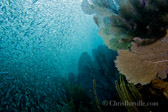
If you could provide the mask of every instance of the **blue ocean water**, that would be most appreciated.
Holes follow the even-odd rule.
[[[134,68],[142,72],[142,77],[151,72],[147,70],[149,64],[145,64],[152,60],[138,58],[143,54],[144,57],[149,57],[156,58],[151,53],[146,56],[141,49],[149,49],[156,43],[150,43],[148,48],[147,42],[154,39],[155,35],[160,37],[160,33],[164,34],[167,29],[168,23],[167,19],[168,0],[0,0],[0,112],[128,112],[142,111],[144,112],[165,110],[163,107],[168,104],[168,97],[166,85],[167,79],[162,80],[158,77],[161,72],[156,72],[158,79],[154,80],[150,83],[144,85],[140,82],[147,79],[145,77],[141,80],[135,72]],[[124,64],[120,67],[135,74],[128,77],[119,67],[117,61],[121,59]],[[162,58],[162,53],[165,57],[166,52],[163,49],[163,52],[155,52],[158,59]],[[167,73],[167,68],[161,67],[163,65],[156,63]],[[138,50],[137,53],[132,49],[135,45]],[[136,78],[140,80],[136,82],[130,81]],[[159,46],[159,51],[166,46]],[[117,52],[120,47],[125,50]],[[138,56],[134,59],[129,59],[135,56]],[[129,41],[130,47],[126,45]],[[147,45],[143,48],[141,44]],[[141,39],[141,35],[146,37]],[[144,105],[149,103],[154,105]],[[140,65],[144,64],[145,68]],[[98,36],[98,32],[102,37]],[[134,42],[131,47],[131,42]],[[167,40],[166,38],[163,43]],[[143,103],[142,105],[138,103]]]
[[[102,38],[97,35],[98,29],[95,23],[94,24],[93,16],[84,14],[81,8],[81,0],[0,0],[0,73],[21,74],[43,74],[64,75],[70,72],[77,73],[78,63],[79,58],[82,52],[87,51],[85,52],[91,53],[92,49],[98,46],[103,44]]]

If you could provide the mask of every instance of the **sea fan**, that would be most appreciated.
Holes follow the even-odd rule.
[[[168,24],[168,5],[167,0],[127,0],[126,3],[121,2],[119,15],[115,16],[115,15],[110,18],[111,22],[111,29],[113,32],[114,38],[118,36],[118,35],[122,35],[120,38],[121,41],[118,43],[123,42],[130,43],[133,41],[134,37],[139,37],[143,39],[147,39],[149,41],[145,43],[140,43],[143,45],[149,44],[152,43],[165,36]]]
[[[166,78],[168,71],[168,33],[165,37],[150,45],[144,46],[139,46],[135,43],[132,44],[131,50],[119,50],[118,52],[119,56],[118,56],[116,61],[115,62],[117,67],[120,72],[126,76],[127,80],[136,84],[138,83],[145,84],[149,83],[152,80],[158,78],[162,78],[162,79]]]
[[[168,28],[168,4],[167,0],[120,0],[120,7],[117,7],[117,5],[113,5],[108,2],[108,1],[97,0],[93,0],[91,1],[95,1],[90,4],[94,10],[96,12],[91,14],[96,14],[95,18],[94,19],[100,30],[99,35],[103,38],[105,43],[109,48],[114,50],[123,49],[127,49],[131,47],[131,42],[135,40],[134,39],[135,37],[139,37],[146,40],[145,42],[140,43],[140,45],[148,45],[155,42],[161,38],[165,36],[167,28]],[[113,4],[118,3],[119,3],[119,1],[115,2],[115,0],[112,0]]]

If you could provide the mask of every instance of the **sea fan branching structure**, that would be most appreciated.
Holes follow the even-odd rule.
[[[101,8],[100,6],[98,11],[97,8],[94,7],[97,6],[98,2],[91,2],[91,4],[90,5],[88,1],[87,3],[88,7],[90,6],[90,9],[94,9],[94,11],[92,10],[87,10],[88,13],[89,11],[96,14],[94,18],[94,19],[100,30],[99,35],[103,38],[105,43],[109,48],[117,50],[120,49],[127,49],[131,47],[131,42],[135,40],[134,39],[136,36],[144,40],[138,44],[143,45],[147,45],[152,43],[165,36],[168,24],[168,4],[167,0],[124,0],[116,1],[118,0],[113,0],[113,4],[117,4],[118,2],[118,5],[110,5],[111,7],[110,8],[105,4],[109,3],[107,1],[99,0],[99,4],[101,4]],[[84,12],[87,12],[86,11],[83,7]],[[85,1],[83,4],[85,3],[86,6],[86,2]],[[112,8],[116,10],[111,10]],[[93,0],[96,1],[98,0]],[[117,6],[119,5],[120,7]]]
[[[152,44],[145,46],[139,46],[135,43],[132,43],[131,51],[129,50],[118,50],[118,52],[119,56],[117,56],[116,65],[119,71],[126,76],[129,81],[135,83],[135,84],[139,83],[144,84],[150,83],[151,80],[158,78],[162,78],[162,79],[166,78],[168,71],[168,54],[167,56],[168,50],[168,33],[165,37],[158,41]]]
[[[92,13],[95,14],[94,19],[99,28],[99,34],[103,39],[105,43],[110,49],[117,50],[119,55],[116,61],[116,65],[120,73],[124,74],[129,81],[136,84],[138,83],[145,84],[150,83],[151,80],[158,78],[164,79],[167,77],[168,69],[168,65],[167,67],[168,62],[167,53],[168,49],[167,39],[168,35],[166,35],[168,27],[168,0],[127,0],[113,1],[114,4],[118,3],[118,5],[112,5],[110,6],[117,10],[110,10],[104,2],[108,3],[107,1],[99,0],[100,6],[103,7],[104,13],[98,13],[95,7],[98,0],[94,0],[97,2],[88,2],[88,4],[96,12]],[[112,11],[109,15],[109,10]]]

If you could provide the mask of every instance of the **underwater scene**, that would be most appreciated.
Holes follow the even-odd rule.
[[[168,102],[168,0],[0,0],[0,112],[167,112]]]

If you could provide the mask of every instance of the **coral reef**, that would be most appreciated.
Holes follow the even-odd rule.
[[[167,77],[168,69],[168,65],[167,67],[168,62],[168,58],[167,54],[168,50],[168,33],[165,37],[152,44],[145,46],[139,46],[135,43],[132,43],[132,45],[131,50],[119,50],[118,52],[119,56],[117,56],[117,60],[115,62],[118,69],[121,73],[125,75],[128,81],[136,84],[138,83],[145,84],[149,83],[152,80],[157,78],[161,78],[163,79]]]
[[[118,72],[115,66],[114,61],[116,58],[117,52],[109,49],[105,46],[99,46],[98,48],[93,50],[92,53],[92,57],[87,53],[85,52],[81,55],[78,66],[79,70],[78,68],[77,82],[83,86],[87,91],[92,90],[93,79],[95,79],[97,83],[97,92],[100,101],[105,100],[103,99],[117,98],[116,96],[119,96],[116,94],[115,85],[115,80],[118,80]],[[113,92],[113,96],[112,94]],[[104,94],[105,93],[107,94]]]
[[[98,25],[100,30],[99,35],[103,38],[106,45],[111,49],[117,50],[118,49],[127,49],[131,47],[131,42],[135,40],[133,39],[136,37],[142,38],[146,41],[139,44],[143,45],[147,45],[152,43],[163,37],[166,33],[167,28],[168,24],[168,18],[167,14],[168,10],[168,5],[167,0],[121,0],[116,2],[115,0],[111,1],[113,4],[117,3],[120,5],[116,5],[119,7],[115,7],[107,1],[99,0],[100,1],[94,0],[98,2],[92,2],[92,4],[87,3],[87,6],[93,6],[98,4],[99,8],[100,9],[95,11],[97,12],[94,19],[96,24]],[[111,8],[112,7],[118,11],[119,12],[115,13],[117,11],[111,10],[110,11]],[[85,1],[86,3],[86,0],[82,1],[84,2]]]
[[[102,105],[102,100],[109,99],[119,100],[119,97],[115,88],[115,80],[118,80],[118,73],[115,67],[114,61],[118,52],[110,50],[105,46],[99,46],[98,49],[94,49],[92,53],[92,57],[86,52],[82,54],[79,63],[79,75],[75,75],[74,73],[69,73],[67,79],[61,77],[57,75],[53,76],[52,74],[43,74],[39,75],[35,74],[25,74],[21,75],[17,74],[14,75],[7,72],[1,72],[0,77],[0,99],[1,97],[0,106],[0,111],[19,111],[46,112],[50,111],[55,112],[98,112],[97,106],[96,102],[100,102],[99,105],[103,112],[115,112],[123,108],[119,108],[107,107]],[[96,83],[94,80],[94,87],[93,84],[93,79],[96,79]],[[94,99],[99,99],[99,101],[97,100]]]
[[[64,8],[71,9],[72,4],[65,4],[59,1],[52,0],[48,1],[43,0],[40,4],[38,0],[32,0],[31,2],[20,0],[2,0],[0,3],[0,30],[0,60],[0,112],[119,112],[125,112],[125,108],[129,112],[157,112],[167,109],[168,101],[168,82],[166,78],[168,73],[168,33],[166,34],[168,23],[168,0],[83,0],[81,7],[86,14],[94,14],[94,20],[100,30],[99,35],[103,37],[104,41],[107,46],[100,46],[91,53],[83,52],[80,57],[78,65],[78,74],[70,72],[67,78],[61,78],[62,73],[69,72],[69,70],[74,72],[74,63],[81,52],[81,48],[74,52],[75,47],[70,47],[73,42],[74,46],[78,40],[73,35],[82,37],[81,32],[86,36],[88,32],[92,32],[88,25],[82,22],[80,16],[74,20],[74,16],[79,7],[75,6],[75,11],[69,10],[63,16]],[[140,101],[145,103],[154,102],[158,103],[157,107],[143,105],[133,105]],[[112,106],[111,101],[122,103],[127,102],[134,104],[130,106],[128,105]],[[82,44],[82,50],[90,48],[91,43],[87,46]],[[78,25],[87,29],[76,31]],[[71,60],[64,64],[63,58],[66,59],[67,57]],[[62,11],[56,15],[52,14],[58,9]],[[107,104],[103,105],[103,101],[107,101]],[[68,52],[65,57],[64,50]],[[111,49],[118,50],[118,57],[117,52]],[[125,74],[120,76],[119,72]],[[69,7],[61,8],[66,5]],[[52,10],[48,10],[50,6]],[[53,22],[59,24],[54,25]],[[74,37],[69,39],[68,37]],[[99,41],[93,41],[96,43]],[[118,67],[119,73],[116,67]],[[38,4],[38,6],[33,5]]]
[[[136,37],[140,37],[140,38],[148,40],[148,42],[144,43],[140,43],[143,45],[152,43],[161,38],[166,34],[166,32],[168,24],[168,15],[167,17],[168,7],[167,0],[147,0],[143,2],[142,0],[121,0],[120,7],[120,11],[118,15],[116,16],[112,16],[110,19],[112,23],[111,26],[112,26],[111,29],[113,33],[114,36],[121,35],[123,36],[120,38],[121,42],[120,40],[121,43],[125,42],[130,44],[132,40]]]
[[[79,65],[78,74],[75,80],[76,82],[77,80],[77,84],[84,88],[86,93],[90,98],[90,104],[92,104],[92,105],[89,109],[89,110],[92,109],[92,111],[96,111],[96,112],[100,111],[105,112],[114,112],[124,110],[126,109],[122,107],[118,108],[119,107],[106,106],[102,105],[102,102],[105,100],[114,100],[119,101],[119,97],[115,87],[115,80],[119,80],[117,68],[115,66],[114,61],[116,58],[117,52],[109,49],[105,46],[99,46],[98,48],[93,50],[92,52],[92,56],[85,52],[83,53],[82,54],[79,61]],[[72,76],[72,73],[68,74],[71,75],[68,77]],[[75,79],[73,78],[69,78],[72,80],[74,80]],[[70,80],[69,84],[71,82]],[[77,92],[77,90],[74,91]]]

